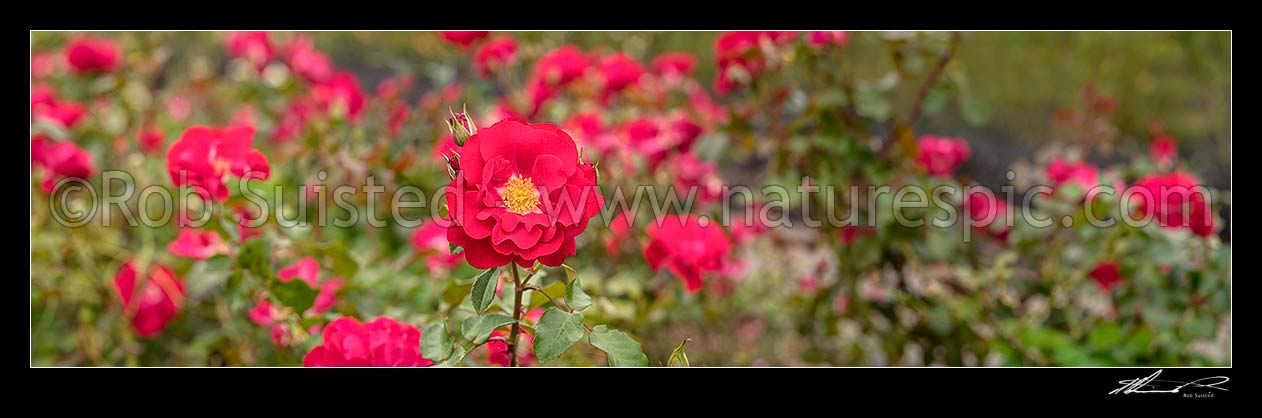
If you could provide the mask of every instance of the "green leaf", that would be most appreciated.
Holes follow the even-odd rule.
[[[257,276],[266,280],[274,279],[275,275],[270,264],[270,254],[267,250],[269,247],[265,237],[260,236],[251,239],[246,242],[238,256],[237,261],[237,265],[243,270],[253,273]]]
[[[475,344],[480,344],[487,341],[494,330],[502,326],[510,324],[515,321],[511,316],[493,313],[479,317],[473,317],[465,320],[463,334],[467,338]]]
[[[471,301],[475,309],[479,314],[484,312],[494,299],[496,290],[498,283],[498,268],[493,268],[485,271],[476,277],[472,286],[470,296]]]
[[[858,89],[855,99],[857,111],[862,116],[878,120],[885,120],[890,116],[891,110],[891,105],[881,89],[875,86],[863,86]]]
[[[1123,336],[1119,327],[1116,323],[1108,322],[1098,324],[1088,337],[1089,344],[1098,351],[1108,351],[1123,342]]]
[[[692,339],[685,339],[673,351],[669,358],[667,366],[670,367],[691,367],[685,351],[685,345]]]
[[[441,362],[449,357],[452,353],[453,345],[446,331],[445,322],[439,321],[425,328],[420,341],[420,345],[422,356],[435,362]]]
[[[622,331],[610,330],[604,325],[594,327],[588,338],[589,343],[607,354],[609,366],[614,367],[644,367],[648,365],[648,360],[640,344]]]
[[[308,309],[313,306],[318,295],[319,291],[313,288],[306,282],[300,279],[296,279],[286,282],[282,282],[278,280],[272,280],[271,292],[282,304],[291,308],[298,312],[304,312]]]
[[[1194,316],[1183,321],[1179,328],[1181,335],[1199,339],[1209,339],[1214,337],[1216,332],[1216,325],[1213,319],[1205,316]]]
[[[565,273],[567,278],[567,282],[573,282],[577,278],[577,274],[574,268],[563,263],[561,267],[562,267]]]
[[[583,337],[585,331],[583,327],[584,316],[580,313],[568,313],[555,307],[550,307],[545,311],[536,327],[536,334],[534,342],[534,348],[536,356],[540,362],[556,358],[566,351],[576,342]]]
[[[458,306],[466,296],[470,294],[472,284],[468,283],[461,283],[456,280],[451,280],[442,294],[442,299],[451,306]]]
[[[328,253],[333,262],[333,270],[343,277],[349,279],[353,277],[358,273],[360,266],[350,255],[349,251],[339,245]]]
[[[472,340],[477,337],[477,327],[481,317],[475,316],[471,316],[464,319],[461,326],[461,335],[466,340]]]
[[[225,271],[229,270],[233,267],[231,258],[226,255],[220,254],[212,257],[206,260],[206,271],[216,272],[219,271]]]
[[[452,354],[445,361],[440,364],[443,366],[450,367],[459,366],[467,354],[467,352],[464,347],[458,345],[454,346]]]
[[[565,297],[566,303],[572,310],[584,310],[592,304],[592,299],[582,288],[578,279],[574,278],[566,288],[565,291]]]

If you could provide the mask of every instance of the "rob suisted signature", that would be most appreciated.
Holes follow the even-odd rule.
[[[1118,381],[1123,385],[1108,394],[1155,393],[1179,393],[1182,389],[1190,387],[1194,388],[1213,389],[1227,391],[1227,389],[1217,386],[1229,381],[1228,377],[1223,376],[1207,377],[1188,382],[1156,379],[1163,371],[1159,370],[1148,377],[1124,380]]]

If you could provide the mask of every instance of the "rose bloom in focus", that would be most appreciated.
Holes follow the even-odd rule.
[[[589,219],[599,212],[605,201],[596,186],[596,171],[594,166],[579,161],[577,148],[572,138],[554,125],[542,123],[529,124],[517,119],[509,119],[476,131],[460,149],[458,174],[447,189],[446,196],[452,222],[447,237],[451,243],[464,248],[465,259],[474,267],[483,269],[501,266],[511,262],[529,268],[536,261],[551,266],[558,266],[576,252],[575,237],[586,229]]]

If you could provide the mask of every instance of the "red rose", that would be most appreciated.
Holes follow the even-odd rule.
[[[168,113],[173,120],[182,122],[186,120],[191,116],[192,110],[188,100],[182,96],[170,96],[166,101],[166,108]]]
[[[388,78],[383,80],[377,85],[375,93],[380,100],[387,103],[393,103],[414,86],[414,77],[407,75],[401,76]]]
[[[1199,236],[1208,237],[1214,233],[1214,217],[1208,199],[1208,190],[1199,190],[1200,182],[1190,175],[1179,171],[1169,173],[1146,176],[1138,180],[1132,188],[1128,189],[1126,193],[1133,193],[1138,200],[1138,210],[1141,216],[1152,215],[1161,226],[1168,228],[1188,228]]]
[[[691,53],[683,52],[667,52],[659,55],[653,60],[652,65],[653,71],[660,76],[664,78],[681,78],[686,77],[692,74],[696,67],[696,59]]]
[[[581,148],[588,149],[593,149],[603,155],[607,154],[618,145],[614,136],[606,129],[603,118],[599,112],[580,112],[570,117],[563,125],[565,131],[570,134]]]
[[[311,41],[305,37],[297,36],[287,48],[286,61],[291,70],[309,83],[320,83],[326,81],[332,76],[333,70],[331,61],[328,56],[317,50]]]
[[[968,195],[964,205],[974,226],[1001,241],[1006,241],[1010,228],[1006,223],[1008,208],[1007,202],[982,189],[977,189]]]
[[[590,59],[577,47],[573,45],[566,45],[548,53],[537,62],[534,71],[534,78],[551,86],[560,86],[565,85],[582,76],[591,65]]]
[[[267,179],[270,175],[270,169],[266,157],[251,145],[255,131],[252,127],[235,126],[217,130],[202,126],[195,126],[186,130],[167,152],[167,169],[176,187],[191,186],[202,198],[226,201],[230,192],[223,182],[224,175],[229,174],[239,177],[251,176],[258,179]]]
[[[434,161],[441,163],[450,159],[452,159],[460,152],[460,146],[456,144],[454,137],[449,133],[443,135],[434,145],[432,152]]]
[[[761,205],[751,204],[748,211],[741,211],[741,216],[730,219],[728,223],[728,230],[732,239],[733,243],[738,245],[746,243],[768,231],[768,227],[760,220],[758,214],[761,210]]]
[[[459,265],[464,259],[463,253],[452,254],[449,242],[447,238],[448,234],[447,229],[440,221],[431,221],[416,230],[412,237],[412,246],[417,252],[426,254],[426,264],[430,271],[446,272]]]
[[[483,77],[488,77],[502,69],[506,68],[514,61],[517,51],[517,45],[513,38],[506,36],[500,36],[485,43],[479,47],[474,56],[474,64]]]
[[[246,104],[236,110],[229,121],[228,125],[233,126],[242,126],[253,127],[257,126],[258,113],[252,104]]]
[[[550,52],[541,58],[536,64],[531,77],[527,84],[527,92],[531,102],[530,116],[538,114],[545,103],[559,93],[560,88],[581,77],[591,65],[591,61],[583,52],[573,45],[567,45]]]
[[[816,31],[810,33],[807,38],[808,45],[818,48],[832,44],[842,48],[848,41],[848,33],[844,31]]]
[[[507,367],[511,366],[511,359],[509,355],[507,342],[495,340],[486,343],[487,362],[488,366]],[[526,332],[519,333],[518,349],[519,353],[518,360],[518,365],[524,367],[531,367],[537,365],[537,360],[533,352],[533,347],[534,337],[530,334]],[[496,330],[490,335],[493,337],[500,337],[507,338],[510,334],[502,330]]]
[[[820,289],[820,280],[813,276],[804,276],[797,279],[797,284],[800,290],[807,293],[814,293]]]
[[[129,319],[133,330],[142,338],[152,337],[162,332],[172,319],[178,315],[185,293],[184,283],[169,268],[155,263],[148,272],[142,275],[138,273],[132,262],[125,262],[114,278],[114,289],[123,305],[124,313]]]
[[[146,153],[152,153],[160,151],[165,141],[165,134],[158,126],[153,126],[141,130],[138,134],[137,141],[140,145],[141,149]]]
[[[47,51],[32,54],[31,61],[31,73],[33,79],[41,79],[54,74],[64,67],[64,61],[61,60],[61,56]]]
[[[1098,170],[1096,167],[1084,162],[1074,163],[1070,163],[1060,159],[1054,159],[1049,165],[1046,170],[1047,176],[1052,182],[1054,187],[1058,187],[1062,184],[1067,183],[1076,183],[1086,191],[1098,185]]]
[[[285,318],[281,310],[277,308],[269,301],[265,299],[259,301],[256,306],[249,311],[248,315],[251,321],[261,326],[270,328],[270,335],[274,345],[281,348],[288,347],[292,341],[292,336],[288,327],[284,324],[278,322]]]
[[[308,284],[311,288],[319,290],[315,304],[304,313],[308,316],[321,314],[331,308],[336,299],[336,294],[344,284],[344,279],[332,277],[322,281],[319,279],[320,273],[320,267],[318,263],[313,257],[308,256],[301,259],[293,265],[282,269],[278,272],[278,279],[282,282],[288,282],[295,279],[301,280]]]
[[[684,281],[688,292],[695,293],[704,286],[702,275],[707,272],[720,272],[724,270],[724,264],[732,243],[720,226],[713,222],[707,222],[704,226],[695,215],[680,216],[667,216],[648,226],[647,231],[650,241],[644,251],[645,258],[654,272],[664,267]]]
[[[248,312],[248,317],[257,324],[263,326],[271,326],[279,319],[283,318],[281,310],[275,307],[270,301],[263,299],[258,302],[255,307]]]
[[[640,63],[625,53],[617,53],[603,59],[599,67],[599,73],[603,82],[603,95],[606,99],[611,95],[637,83],[644,72]]]
[[[278,308],[266,299],[262,299],[248,313],[249,318],[258,325],[270,328],[272,341],[278,347],[288,347],[292,341],[292,333],[286,324],[280,323],[285,317],[282,310]],[[336,290],[344,284],[341,279],[336,278],[325,281],[313,307],[307,311],[306,316],[317,315],[326,311],[332,306]],[[309,333],[314,335],[321,329],[321,325],[317,324],[309,328]]]
[[[252,64],[261,72],[273,57],[273,46],[268,32],[235,32],[229,35],[227,42],[227,46],[228,52],[231,57],[244,60]]]
[[[366,106],[366,95],[362,89],[357,77],[350,72],[340,71],[334,74],[326,81],[313,86],[311,96],[315,104],[326,114],[333,114],[334,110],[338,110],[350,120],[355,121],[361,116]]]
[[[45,136],[39,135],[32,138],[31,146],[32,154],[32,168],[42,168],[48,172],[40,187],[47,193],[51,194],[56,183],[63,178],[78,178],[85,179],[93,174],[96,169],[92,161],[92,155],[71,141],[54,141]]]
[[[441,31],[439,34],[441,38],[450,43],[458,46],[466,49],[478,41],[489,36],[489,32],[485,31]]]
[[[556,96],[559,91],[558,88],[549,84],[544,79],[536,79],[525,88],[530,101],[530,108],[528,115],[532,117],[541,111],[546,103]]]
[[[86,107],[80,103],[60,100],[52,89],[45,85],[40,84],[33,87],[31,93],[31,111],[36,120],[43,120],[58,124],[67,128],[71,128],[80,121],[87,111]]]
[[[65,47],[66,59],[72,70],[81,74],[87,73],[108,72],[116,71],[120,66],[121,51],[117,43],[113,40],[88,36],[80,36],[70,41]]]
[[[769,40],[776,45],[783,45],[792,43],[798,40],[800,33],[795,31],[763,31],[761,34],[762,37]]]
[[[735,32],[726,32],[721,34],[716,38],[715,47],[716,56],[720,58],[733,58],[748,54],[755,50],[759,47],[759,40],[762,36],[761,32],[753,31],[737,31]]]
[[[312,257],[308,256],[301,259],[293,265],[282,269],[278,271],[278,279],[282,282],[287,282],[295,278],[305,281],[312,288],[316,288],[320,271],[319,263]]]
[[[848,246],[853,244],[854,241],[860,238],[874,236],[876,233],[875,227],[867,226],[844,225],[839,232],[839,236],[844,244]]]
[[[701,202],[718,202],[722,197],[722,190],[723,184],[721,179],[718,175],[717,165],[713,162],[698,159],[693,153],[683,153],[671,160],[670,166],[674,174],[676,191],[681,197],[687,197],[695,188],[696,192],[696,199]]]
[[[634,219],[630,217],[628,212],[623,212],[618,215],[610,222],[609,227],[611,234],[604,243],[607,254],[611,256],[617,256],[619,252],[619,248],[623,242],[631,238],[632,234],[631,230],[634,225]]]
[[[688,152],[691,148],[693,144],[700,136],[703,132],[704,128],[700,125],[694,122],[685,114],[681,114],[669,121],[669,130],[668,135],[673,148],[681,152]]]
[[[1089,273],[1092,278],[1104,291],[1109,291],[1123,281],[1120,274],[1118,265],[1113,262],[1101,262]]]
[[[646,158],[652,167],[656,167],[666,155],[669,147],[668,140],[662,133],[661,124],[658,120],[646,117],[642,117],[627,122],[622,128],[623,144]]]
[[[82,104],[75,102],[71,102],[59,101],[37,111],[35,116],[45,119],[53,121],[67,128],[71,128],[79,122],[86,113],[86,108]]]
[[[32,110],[36,109],[38,106],[43,105],[51,104],[57,101],[56,93],[52,88],[45,84],[36,84],[31,87],[31,104]]]
[[[714,102],[705,89],[693,84],[684,85],[688,95],[689,103],[693,110],[705,118],[705,123],[709,124],[720,123],[726,123],[729,119],[728,109]]]
[[[447,189],[446,196],[452,224],[448,229],[448,241],[463,248],[467,261],[481,270],[514,262],[529,268],[536,260],[550,266],[558,266],[576,252],[574,238],[585,230],[589,220],[605,203],[596,185],[595,167],[579,162],[577,147],[570,136],[551,124],[528,124],[518,119],[508,119],[478,130],[464,145],[460,153],[460,171]]]
[[[314,112],[313,106],[309,101],[299,98],[294,98],[285,108],[279,116],[272,134],[272,140],[275,142],[286,142],[296,138],[302,133],[308,120]]]
[[[180,229],[178,237],[168,245],[168,249],[173,255],[200,260],[204,260],[219,254],[227,254],[229,249],[218,233],[211,231],[200,231],[189,228]]]
[[[308,316],[321,314],[331,309],[336,301],[336,295],[345,284],[345,280],[338,277],[332,277],[323,281],[320,286],[320,290],[312,307],[306,313]]]
[[[307,353],[303,360],[304,367],[423,367],[432,366],[433,362],[421,356],[420,343],[421,332],[416,326],[387,317],[380,317],[366,324],[362,324],[354,318],[342,317],[331,322],[321,331],[322,343]]]
[[[1160,166],[1168,167],[1173,164],[1177,156],[1177,144],[1174,138],[1163,134],[1156,137],[1150,145],[1150,150],[1151,158]]]
[[[935,176],[948,177],[971,156],[971,151],[967,142],[962,138],[952,138],[929,135],[924,135],[917,140],[918,154],[915,160],[918,166]]]
[[[240,206],[234,209],[234,213],[238,218],[238,231],[241,243],[251,238],[261,235],[263,231],[260,231],[261,226],[250,226],[258,222],[257,216],[252,210],[244,206]]]
[[[503,341],[490,341],[486,343],[487,363],[490,366],[507,367],[512,366],[508,351],[507,343]],[[518,365],[526,367],[537,366],[537,360],[533,351],[533,345],[534,337],[528,332],[519,333],[518,349]],[[526,312],[525,319],[528,323],[536,324],[544,312],[543,308],[536,308]],[[502,329],[498,329],[492,332],[491,337],[502,337],[506,339],[510,334]]]
[[[406,104],[401,102],[392,105],[388,113],[387,124],[387,129],[390,135],[397,137],[401,134],[402,128],[409,118],[410,114],[410,107]]]
[[[746,77],[754,77],[761,73],[765,63],[765,58],[759,48],[760,40],[766,38],[767,34],[760,32],[727,32],[720,35],[715,41],[715,50],[717,61],[717,73],[714,87],[717,93],[725,94],[734,89],[737,84],[749,81],[743,80],[736,75],[742,74]]]

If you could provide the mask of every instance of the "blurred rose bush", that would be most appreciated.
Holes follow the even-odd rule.
[[[1190,192],[1201,182],[1178,161],[1177,145],[1165,131],[1153,129],[1151,153],[1105,167],[1087,161],[1113,126],[1114,101],[1089,88],[1080,107],[1056,112],[1069,136],[1012,165],[1014,192],[980,190],[959,168],[984,151],[951,132],[917,132],[924,114],[942,112],[952,103],[971,120],[967,72],[951,60],[969,38],[949,33],[743,32],[695,35],[695,50],[645,52],[549,42],[528,33],[447,32],[410,34],[407,54],[424,57],[422,67],[397,66],[386,78],[337,59],[320,49],[324,37],[293,33],[213,33],[35,34],[32,55],[31,125],[32,361],[38,365],[226,365],[343,366],[676,365],[684,350],[695,365],[1230,365],[1230,246],[1218,236],[1230,191]],[[866,41],[893,56],[877,76],[857,72],[847,50]],[[869,186],[932,188],[896,220],[893,193],[871,194]],[[188,210],[149,223],[163,206],[139,189],[159,187]],[[124,171],[136,190],[107,212],[100,199],[125,194],[101,172]],[[1088,221],[1125,215],[1153,218],[1152,224],[1094,227]],[[420,188],[424,206],[389,198],[410,187]],[[91,222],[66,226],[61,214],[91,210]],[[842,194],[798,192],[801,187],[833,187]],[[357,48],[375,48],[369,34],[357,34]],[[945,227],[930,221],[953,215],[963,221]]]

